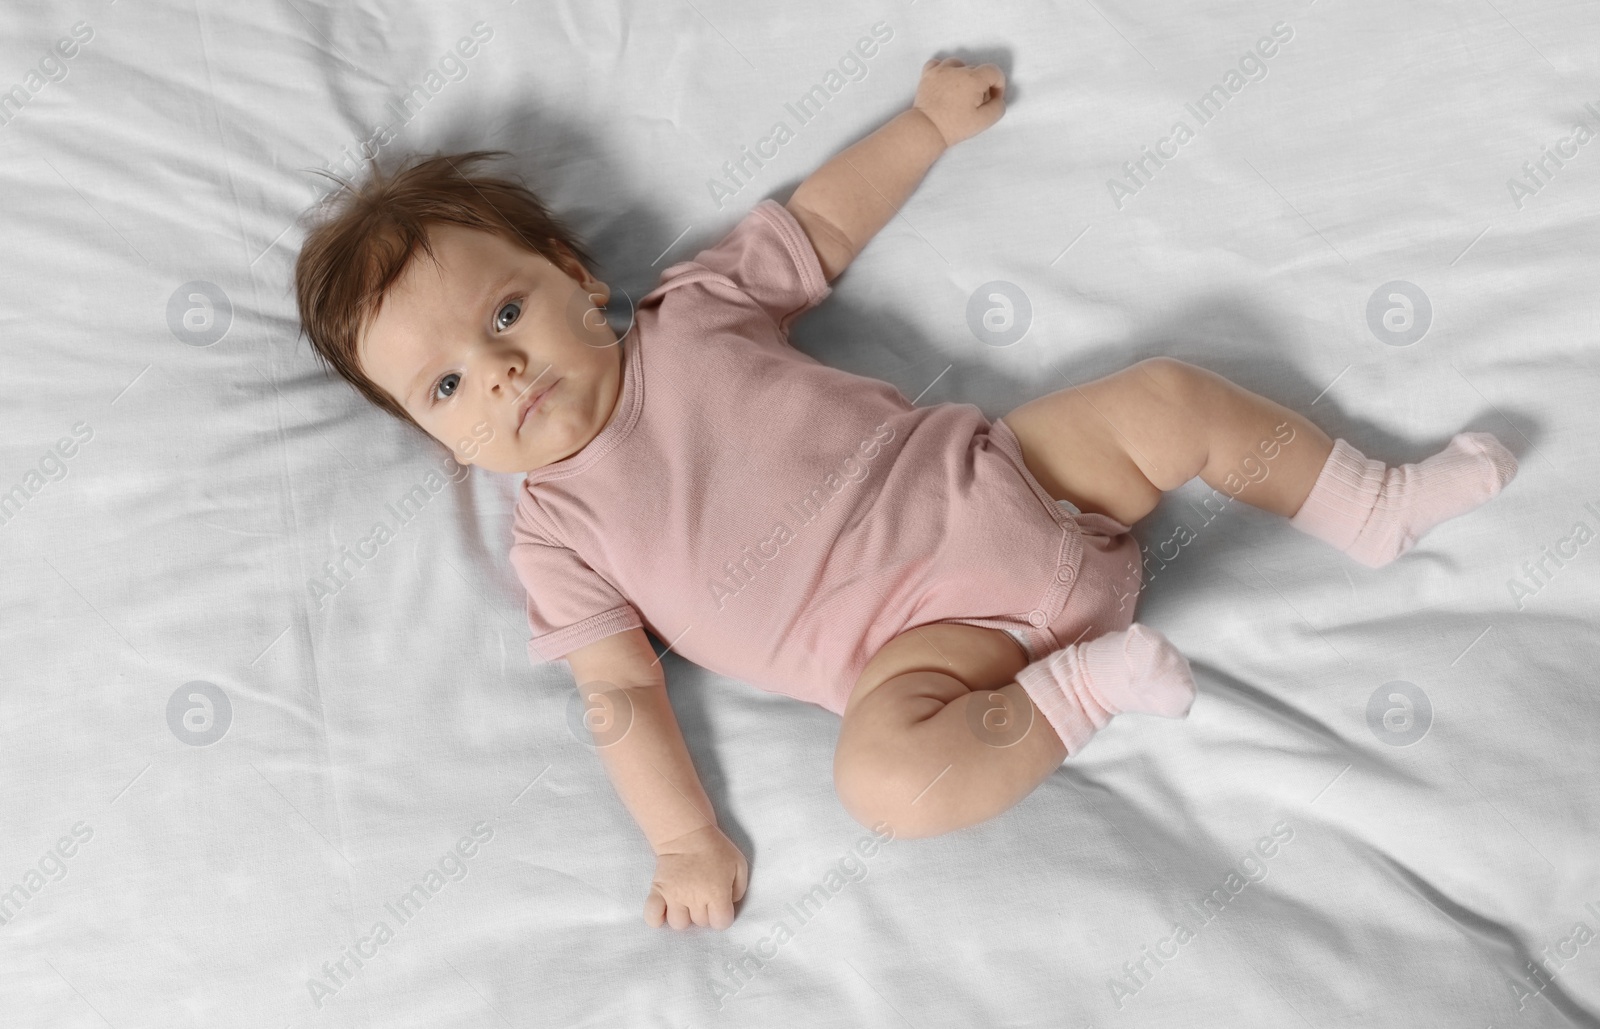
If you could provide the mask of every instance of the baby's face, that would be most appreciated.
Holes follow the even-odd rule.
[[[433,224],[427,230],[439,264],[420,251],[388,293],[359,339],[357,353],[364,372],[398,401],[431,436],[450,447],[458,461],[508,475],[528,472],[577,453],[602,430],[614,410],[623,373],[617,336],[594,306],[609,300],[609,290],[569,255],[558,264],[491,233],[452,224]],[[533,400],[538,405],[521,418]]]

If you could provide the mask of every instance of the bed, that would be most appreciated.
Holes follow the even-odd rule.
[[[150,3],[12,4],[0,12],[0,200],[9,244],[1,278],[8,391],[0,409],[0,681],[0,1024],[22,1027],[604,1026],[1517,1027],[1600,1025],[1599,531],[1600,255],[1600,10],[1578,4],[1195,4],[670,3]],[[947,837],[882,841],[842,810],[830,780],[836,716],[686,664],[659,641],[674,707],[721,824],[750,859],[751,885],[728,931],[648,929],[640,915],[654,859],[577,725],[568,668],[529,660],[522,588],[506,559],[518,478],[466,469],[327,374],[300,336],[289,279],[307,207],[362,155],[494,147],[595,249],[604,279],[632,296],[909,103],[922,62],[933,55],[999,63],[1011,83],[1003,121],[942,157],[913,197],[792,335],[817,360],[892,383],[920,404],[973,402],[992,419],[1035,397],[1163,353],[1218,371],[1390,463],[1420,460],[1461,429],[1493,432],[1520,457],[1520,476],[1487,508],[1437,529],[1392,567],[1374,571],[1193,480],[1135,528],[1152,559],[1138,614],[1188,654],[1201,692],[1187,720],[1124,716],[1010,813]],[[377,552],[351,550],[380,521],[395,531]],[[998,293],[1020,325],[983,320]]]

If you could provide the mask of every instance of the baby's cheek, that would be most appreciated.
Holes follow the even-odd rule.
[[[452,433],[434,431],[430,429],[428,434],[447,449],[455,460],[460,461],[468,460],[473,454],[473,448],[476,444],[469,438]]]

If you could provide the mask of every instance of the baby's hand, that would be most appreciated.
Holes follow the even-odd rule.
[[[707,825],[663,844],[657,855],[656,872],[644,908],[645,922],[658,929],[666,921],[675,929],[686,929],[691,923],[720,930],[728,928],[734,919],[734,905],[744,895],[748,879],[748,865],[744,856],[716,825]]]
[[[1004,75],[996,65],[990,63],[968,68],[957,58],[946,58],[942,60],[932,59],[925,63],[912,107],[921,111],[934,123],[949,147],[982,131],[997,121],[1004,112]]]

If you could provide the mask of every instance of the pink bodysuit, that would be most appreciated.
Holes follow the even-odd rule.
[[[637,301],[635,323],[622,339],[623,378],[616,408],[602,431],[578,453],[527,474],[515,511],[510,558],[526,590],[531,659],[553,661],[607,635],[642,626],[685,659],[723,675],[841,713],[863,666],[886,642],[914,627],[937,621],[1003,628],[1022,644],[1031,662],[1066,645],[1129,626],[1141,581],[1138,546],[1125,525],[1101,514],[1070,513],[1054,502],[1026,468],[1011,428],[963,402],[916,407],[893,385],[820,364],[787,341],[792,321],[832,293],[805,232],[783,205],[766,198],[717,244],[664,270],[656,288]]]

